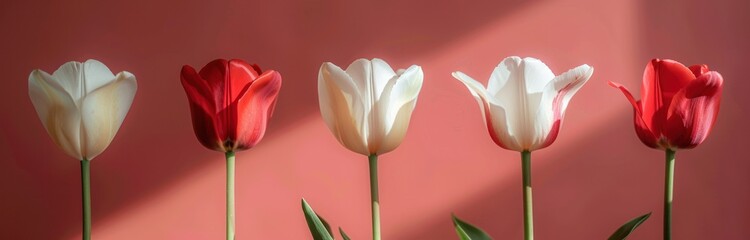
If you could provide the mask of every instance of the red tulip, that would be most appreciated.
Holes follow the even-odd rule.
[[[193,68],[187,65],[183,66],[181,73],[181,81],[190,102],[194,131],[201,144],[210,149],[223,152],[243,150],[251,148],[259,142],[265,133],[267,122],[273,111],[281,85],[281,75],[273,70],[263,71],[256,65],[250,65],[243,61],[235,59],[231,60],[218,59],[209,63],[198,72]]]
[[[618,88],[622,91],[633,106],[635,111],[635,128],[640,140],[649,147],[663,149],[688,149],[693,148],[705,140],[714,124],[718,114],[723,84],[723,78],[717,71],[710,71],[706,65],[697,65],[686,67],[680,63],[672,60],[653,59],[647,66],[644,73],[640,101],[636,101],[630,92],[622,85],[610,82],[611,86]]]

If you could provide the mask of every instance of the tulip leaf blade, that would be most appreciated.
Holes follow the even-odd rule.
[[[460,219],[454,215],[452,215],[452,218],[455,230],[461,240],[492,240],[492,238],[482,230],[475,226],[464,221]]]
[[[339,227],[339,231],[343,239],[344,240],[351,240],[349,236],[345,233],[341,227]]]
[[[630,220],[615,231],[608,239],[609,240],[625,240],[627,236],[631,233],[640,225],[644,222],[650,217],[651,213],[650,213],[643,215]]]
[[[303,197],[302,201],[302,209],[304,213],[307,224],[312,235],[314,240],[333,240],[332,234],[330,232],[330,227],[327,222],[326,222],[316,214],[309,204],[308,204]]]

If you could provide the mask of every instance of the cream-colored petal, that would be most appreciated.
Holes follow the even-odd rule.
[[[414,65],[403,71],[398,71],[403,73],[395,77],[385,88],[382,98],[378,101],[379,106],[375,108],[382,110],[379,121],[383,124],[380,128],[383,139],[381,139],[377,151],[379,153],[384,153],[392,150],[400,144],[406,132],[417,98],[422,86],[424,75],[420,66]]]
[[[345,73],[349,78],[365,101],[365,105],[370,105],[369,101],[371,94],[372,88],[371,90],[370,86],[372,75],[372,65],[370,60],[361,58],[354,61],[346,68]],[[328,63],[334,66],[336,66],[332,64]]]
[[[415,101],[419,94],[423,84],[424,74],[421,67],[416,65],[412,65],[406,70],[402,74],[398,75],[392,88],[385,96],[390,99],[389,104],[387,107],[388,111],[385,117],[386,121],[385,122],[386,126],[393,125],[397,115],[401,108],[408,103]],[[386,132],[390,131],[388,128]]]
[[[84,98],[81,109],[82,115],[83,153],[86,158],[90,160],[97,156],[106,149],[116,134],[129,110],[137,90],[137,85],[135,76],[128,72],[121,72],[115,78],[116,80],[97,89],[92,91]]]
[[[378,155],[386,153],[392,151],[400,145],[404,138],[410,121],[411,116],[416,104],[417,100],[415,97],[414,99],[406,103],[399,108],[394,110],[395,114],[393,125],[390,126],[390,129],[382,142],[380,146],[376,151]]]
[[[60,66],[52,75],[52,76],[56,81],[73,100],[77,105],[80,101],[80,100],[85,93],[85,89],[82,87],[83,69],[83,64],[79,62],[74,61],[70,61]]]
[[[40,70],[34,70],[29,77],[29,95],[37,113],[43,125],[54,142],[59,147],[67,154],[72,157],[80,160],[83,156],[80,150],[80,137],[81,115],[74,101],[70,96],[54,77]]]
[[[367,136],[363,136],[365,112],[362,96],[360,93],[356,84],[349,75],[340,68],[332,63],[326,62],[321,66],[318,77],[318,89],[319,105],[322,117],[333,134],[342,145],[355,152],[365,155],[369,155],[369,151],[365,140]]]
[[[374,88],[372,90],[374,94],[375,101],[379,100],[382,95],[386,85],[387,85],[390,80],[397,76],[397,75],[388,63],[379,58],[375,58],[371,60],[372,68],[371,86]]]
[[[115,76],[109,68],[98,60],[90,59],[83,63],[83,75],[85,94],[90,93],[116,80]]]

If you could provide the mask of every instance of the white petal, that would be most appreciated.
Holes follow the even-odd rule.
[[[508,136],[513,136],[513,142],[518,142],[523,145],[527,140],[529,135],[526,124],[529,120],[528,105],[528,94],[526,88],[526,81],[524,77],[523,61],[517,57],[508,57],[501,62],[494,70],[489,82],[493,83],[492,89],[496,92],[489,92],[495,100],[493,103],[498,106],[504,111],[506,118],[504,131],[506,131]]]
[[[590,78],[593,74],[594,68],[586,64],[584,64],[562,74],[555,78],[552,82],[554,88],[558,91],[567,90],[562,97],[560,109],[561,114],[565,115],[564,114],[567,108],[568,104],[571,99],[577,92]]]
[[[512,133],[513,129],[509,122],[513,117],[510,113],[506,111],[502,105],[500,105],[498,101],[490,96],[480,83],[462,72],[455,72],[451,75],[465,84],[477,101],[480,107],[482,113],[482,117],[494,141],[505,148],[513,150],[517,150],[520,148],[517,140]]]
[[[488,84],[487,90],[490,95],[498,99],[498,94],[503,87],[507,84],[508,80],[512,78],[516,80],[513,81],[519,81],[517,80],[523,77],[518,74],[521,74],[522,72],[518,70],[521,64],[522,60],[520,57],[515,56],[511,56],[504,59],[501,63],[496,66],[491,75]]]
[[[116,80],[116,78],[108,67],[102,63],[94,59],[90,59],[83,63],[83,76],[85,90],[85,94],[91,93],[95,90]]]
[[[459,71],[457,71],[452,73],[452,76],[463,83],[470,91],[477,101],[481,109],[483,114],[485,114],[485,107],[488,102],[496,101],[493,97],[489,95],[483,85],[471,77]]]
[[[382,110],[383,132],[384,138],[381,142],[377,150],[378,154],[389,152],[396,148],[402,141],[408,127],[413,110],[416,104],[417,98],[422,86],[424,75],[421,67],[413,65],[404,71],[399,69],[402,74],[395,76],[393,80],[386,86],[382,97],[377,108]]]
[[[589,80],[593,73],[593,68],[584,64],[568,71],[556,77],[545,86],[539,108],[536,114],[538,120],[535,126],[544,136],[535,142],[532,147],[533,150],[543,147],[551,131],[556,130],[552,128],[555,122],[562,120],[569,101],[576,92]]]
[[[393,70],[388,63],[379,58],[375,58],[371,60],[372,68],[372,78],[371,78],[374,94],[376,102],[380,98],[383,93],[385,87],[389,81],[393,78],[397,76],[397,75]]]
[[[523,70],[523,75],[525,79],[527,93],[535,93],[542,92],[544,88],[555,76],[553,72],[541,61],[538,59],[528,57],[523,59],[523,62],[522,66]]]
[[[494,134],[493,140],[495,140],[497,144],[501,145],[503,148],[516,151],[523,151],[524,149],[519,141],[520,141],[519,136],[513,135],[513,130],[509,124],[509,120],[513,117],[508,115],[509,113],[502,107],[498,105],[492,104],[488,104],[488,114],[492,120],[487,127],[490,132],[490,134]]]
[[[80,100],[85,93],[85,91],[82,86],[83,68],[83,64],[79,62],[71,61],[60,66],[52,75],[56,81],[73,100],[75,102],[78,104]]]
[[[543,137],[543,135],[537,127],[538,118],[534,115],[538,110],[543,89],[546,84],[554,78],[554,75],[548,67],[538,59],[530,58],[524,58],[516,68],[511,68],[518,62],[517,58],[512,57],[505,60],[511,60],[512,65],[505,61],[496,69],[496,76],[507,75],[507,81],[497,93],[498,101],[505,111],[508,118],[507,126],[509,135],[524,149],[528,149],[534,142]]]
[[[83,132],[82,130],[83,153],[86,158],[90,160],[94,158],[106,149],[116,134],[129,110],[137,89],[136,77],[128,72],[122,72],[117,75],[116,80],[95,90],[92,91],[84,98],[81,110],[82,114]]]
[[[423,83],[424,74],[421,67],[416,65],[412,65],[400,75],[396,77],[395,83],[389,93],[383,95],[390,99],[388,107],[387,105],[388,112],[385,117],[387,120],[385,125],[392,125],[397,113],[402,106],[417,99]]]
[[[34,70],[29,77],[29,94],[39,118],[50,136],[53,140],[66,154],[77,159],[82,159],[82,155],[80,149],[80,137],[81,115],[74,101],[70,96],[54,77],[40,70]]]
[[[371,89],[369,85],[371,81],[372,75],[372,65],[370,60],[364,59],[357,59],[349,65],[345,71],[349,78],[365,101],[365,105],[370,105],[368,101],[371,97],[370,98]],[[330,64],[334,66],[336,65]]]
[[[322,116],[328,127],[340,143],[352,151],[365,155],[370,155],[362,132],[364,123],[365,114],[362,96],[359,91],[358,87],[351,77],[339,67],[331,63],[325,62],[320,69],[318,79],[318,85],[319,105]]]

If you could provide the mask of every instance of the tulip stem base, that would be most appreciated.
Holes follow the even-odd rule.
[[[369,161],[370,185],[371,196],[372,212],[372,226],[373,240],[381,240],[380,223],[379,198],[378,189],[378,177],[377,164],[378,158],[376,154],[373,154],[368,157]]]
[[[82,227],[82,240],[90,240],[91,236],[91,213],[90,174],[90,160],[82,159],[81,162],[82,203],[82,216],[83,220]]]
[[[666,153],[665,182],[664,208],[663,231],[664,240],[671,240],[672,211],[673,195],[674,176],[675,162],[675,151],[667,148]]]
[[[226,159],[226,220],[226,240],[234,240],[235,236],[235,201],[234,197],[235,193],[234,191],[235,187],[235,153],[232,151],[230,151],[225,153]]]
[[[533,207],[532,198],[531,175],[531,153],[528,151],[524,151],[521,153],[522,163],[523,193],[524,227],[524,240],[533,240]]]

